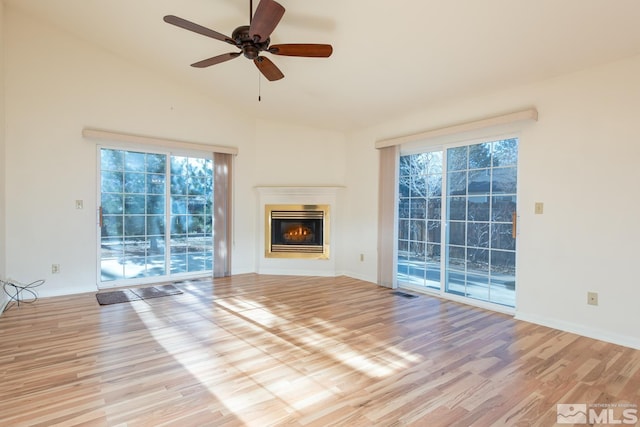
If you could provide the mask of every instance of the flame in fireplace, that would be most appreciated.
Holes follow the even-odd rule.
[[[291,227],[286,230],[283,236],[286,241],[293,242],[304,242],[313,240],[314,236],[313,231],[308,227],[301,225],[297,225]]]

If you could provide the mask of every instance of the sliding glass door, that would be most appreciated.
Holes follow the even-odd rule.
[[[159,153],[100,148],[100,221],[99,280],[101,287],[121,285],[134,279],[138,281],[148,279],[159,280],[177,274],[210,272],[212,268],[212,218],[213,200],[212,159],[174,156],[168,153]]]
[[[517,192],[517,172],[518,142],[517,137],[468,145],[447,147],[437,150],[400,156],[399,201],[398,283],[402,286],[418,286],[465,298],[469,298],[511,307],[515,306]]]

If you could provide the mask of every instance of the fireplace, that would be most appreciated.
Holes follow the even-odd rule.
[[[329,205],[265,205],[265,256],[272,258],[306,258],[327,259],[329,255]]]

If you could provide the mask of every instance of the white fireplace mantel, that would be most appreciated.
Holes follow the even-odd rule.
[[[339,200],[341,191],[345,187],[337,186],[259,186],[255,187],[258,196],[257,213],[257,246],[258,273],[262,274],[314,276],[337,276],[335,259],[338,254],[335,243],[335,238],[340,227],[340,211]],[[276,204],[325,205],[329,205],[331,212],[331,219],[330,240],[332,244],[331,254],[328,259],[305,259],[269,258],[265,257],[265,206]]]

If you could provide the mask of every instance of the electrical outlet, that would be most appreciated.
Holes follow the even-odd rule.
[[[535,205],[535,214],[539,214],[537,215],[543,214],[544,209],[544,205],[543,202],[536,202]]]
[[[60,265],[58,264],[52,264],[51,269],[52,274],[56,274],[60,272]]]
[[[597,306],[598,304],[598,293],[594,292],[588,292],[588,304],[591,305]]]

